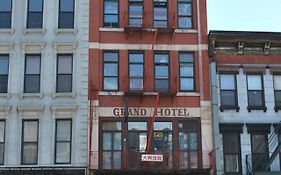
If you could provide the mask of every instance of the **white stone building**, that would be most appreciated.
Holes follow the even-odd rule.
[[[0,170],[1,174],[10,173],[19,174],[34,171],[39,174],[46,172],[61,174],[85,174],[87,165],[88,145],[87,141],[88,137],[88,37],[89,15],[89,0],[1,0],[0,5]]]

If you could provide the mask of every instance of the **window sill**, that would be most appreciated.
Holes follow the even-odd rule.
[[[177,28],[176,30],[175,28],[175,33],[198,33],[198,31],[194,29],[181,29]]]
[[[3,33],[14,34],[15,30],[13,29],[0,29],[0,33]]]
[[[192,96],[199,97],[200,95],[200,93],[194,92],[179,92],[175,94],[177,95],[175,96]]]
[[[76,94],[71,92],[67,93],[54,93],[52,94],[52,98],[75,98],[76,96]]]
[[[31,28],[25,28],[23,32],[24,34],[33,33],[45,34],[46,33],[46,29],[42,28],[37,28],[39,29],[33,28],[35,29]]]
[[[11,94],[9,93],[0,93],[0,98],[4,98],[9,99],[11,96]]]
[[[43,94],[41,93],[23,93],[18,95],[20,96],[18,97],[23,98],[41,98],[42,99],[43,98]]]
[[[236,110],[234,111],[239,112],[240,108],[239,106],[220,106],[219,108],[221,112],[224,112],[224,110]]]
[[[108,27],[110,28],[103,27],[98,29],[100,30],[98,31],[103,32],[124,32],[124,28],[112,28]]]
[[[98,95],[99,94],[101,96],[108,96],[106,95],[113,96],[123,96],[124,94],[124,92],[116,91],[99,91]]]
[[[55,29],[55,33],[57,34],[61,34],[59,33],[64,34],[62,33],[67,34],[77,34],[78,32],[78,30],[76,29],[57,29],[59,28]]]
[[[267,111],[267,107],[265,106],[248,106],[247,108],[249,113],[250,112],[253,110],[263,110],[263,112],[266,112]]]

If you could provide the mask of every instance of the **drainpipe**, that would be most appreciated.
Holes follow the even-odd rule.
[[[218,175],[222,175],[221,157],[220,152],[221,154],[221,148],[220,150],[221,145],[219,127],[218,109],[218,105],[217,82],[216,67],[216,63],[213,59],[210,64],[210,68],[211,84],[211,93],[212,109],[212,113],[213,139],[214,154],[215,162],[214,170],[214,174]]]

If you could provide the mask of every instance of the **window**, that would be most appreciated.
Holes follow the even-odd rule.
[[[8,87],[8,80],[9,64],[9,55],[0,55],[0,93],[7,93]]]
[[[0,0],[0,29],[7,28],[11,28],[11,24],[12,8],[12,0]]]
[[[43,18],[43,0],[28,0],[28,5],[27,22],[27,28],[42,28]]]
[[[237,173],[241,172],[241,159],[240,140],[240,133],[238,132],[229,132],[231,131],[222,133],[223,139],[223,151],[224,167],[224,171],[226,174],[231,173]]]
[[[275,75],[273,76],[274,82],[274,86],[275,102],[275,108],[280,108],[281,110],[281,75]]]
[[[266,164],[268,161],[269,156],[268,153],[268,147],[267,143],[268,143],[267,133],[262,133],[256,132],[258,133],[251,133],[251,139],[252,157],[252,164],[253,170],[254,172],[259,171],[264,171],[265,169]]]
[[[220,94],[221,106],[221,110],[224,109],[234,109],[238,107],[237,92],[236,78],[236,74],[232,74],[229,73],[225,74],[220,74]]]
[[[119,25],[119,0],[104,0],[104,26],[107,27],[118,27]]]
[[[129,26],[140,27],[142,26],[143,22],[143,0],[129,0]]]
[[[178,0],[178,26],[179,28],[183,28],[187,29],[192,28],[192,4],[191,0]]]
[[[0,165],[3,165],[4,164],[4,160],[5,144],[5,122],[6,121],[2,120],[0,122]]]
[[[169,89],[169,54],[167,53],[155,53],[154,58],[154,63],[155,69],[154,67],[155,73],[155,90],[158,91],[168,91]]]
[[[194,58],[193,54],[187,53],[179,53],[179,57],[180,75],[180,91],[193,91],[195,90],[194,85]]]
[[[102,165],[103,169],[120,169],[121,167],[121,158],[122,144],[121,139],[122,141],[121,130],[121,122],[104,122],[102,125],[102,138],[103,136],[102,145],[102,150],[103,148],[102,155]]]
[[[25,69],[24,86],[24,93],[39,93],[40,91],[40,64],[41,60],[40,55],[26,55],[25,65]]]
[[[138,91],[139,90],[143,90],[143,78],[144,70],[143,72],[144,57],[143,53],[129,53],[129,90],[134,90]]]
[[[71,119],[57,119],[56,122],[56,131],[55,150],[55,163],[58,164],[64,164],[71,163],[71,147],[72,127],[72,123]]]
[[[69,29],[74,28],[74,11],[75,1],[73,0],[60,0],[59,5],[59,15],[58,28],[63,29]]]
[[[199,150],[198,145],[199,147],[198,140],[198,130],[197,123],[195,122],[179,122],[179,139],[180,163],[179,165],[181,169],[187,169],[194,168],[198,168],[199,155]]]
[[[38,120],[23,120],[22,127],[22,144],[21,163],[24,164],[37,164],[38,158]]]
[[[154,27],[156,28],[160,27],[158,28],[164,28],[168,26],[168,5],[167,0],[153,0],[153,5],[154,21]]]
[[[104,75],[103,84],[103,89],[106,90],[117,91],[118,89],[118,52],[104,52],[103,56],[104,58],[104,64],[103,77]]]
[[[247,75],[248,94],[248,109],[259,109],[264,108],[265,104],[264,103],[264,95],[263,89],[262,76],[260,75]]]
[[[72,54],[68,55],[59,54],[57,57],[57,81],[56,92],[72,92],[72,70],[73,64],[72,66],[73,61]]]

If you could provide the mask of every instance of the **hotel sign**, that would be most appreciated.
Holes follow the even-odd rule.
[[[141,160],[144,162],[163,162],[163,155],[149,154],[142,154],[141,156]]]

